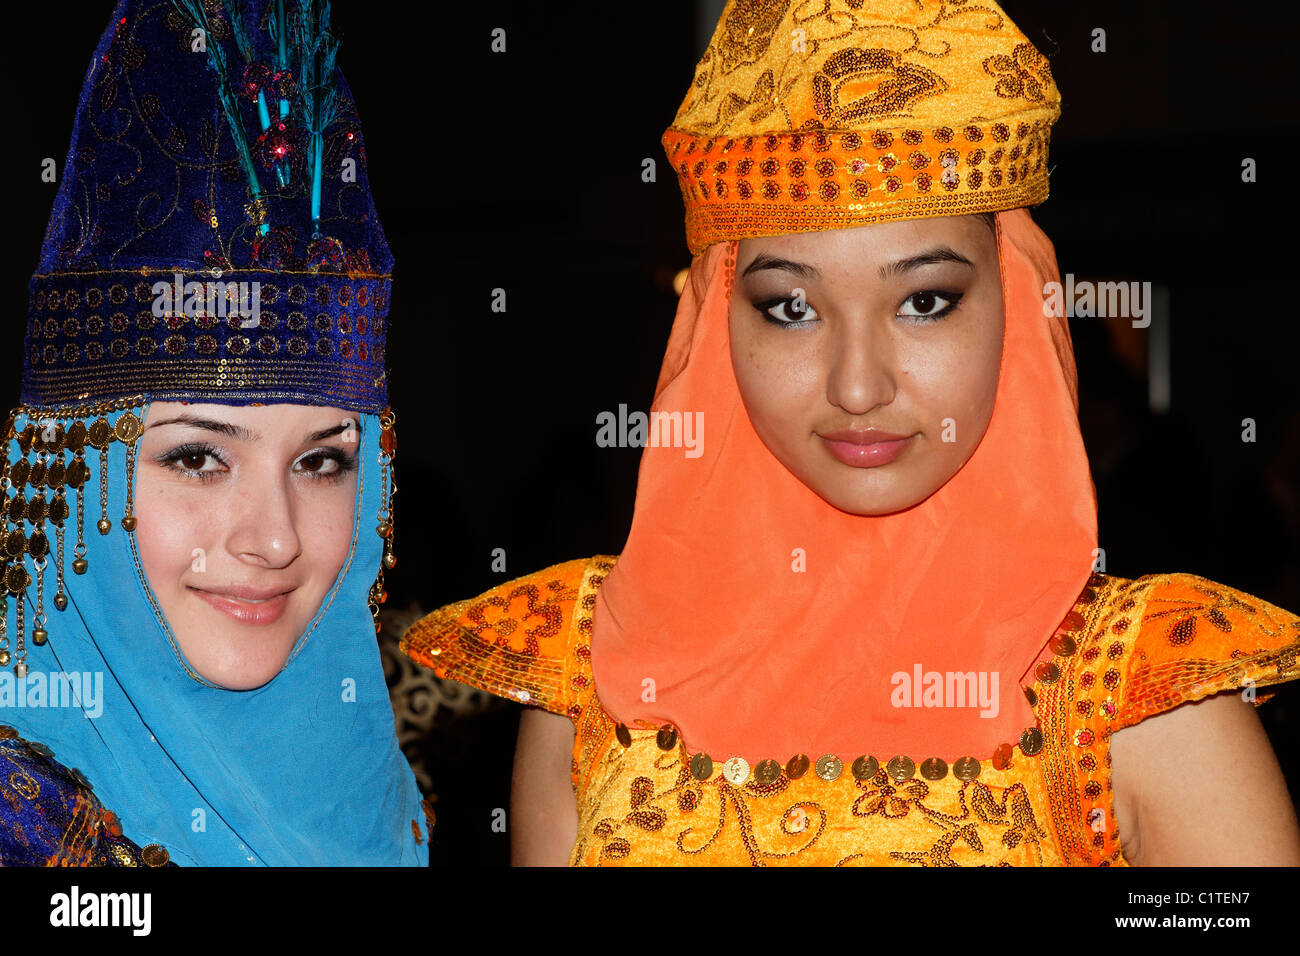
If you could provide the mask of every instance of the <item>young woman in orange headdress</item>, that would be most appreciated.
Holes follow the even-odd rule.
[[[439,673],[527,704],[516,754],[512,831],[516,863],[984,865],[1300,864],[1300,833],[1278,765],[1253,709],[1261,687],[1296,677],[1300,618],[1248,595],[1190,574],[1154,574],[1132,581],[1105,574],[1097,544],[1096,500],[1078,424],[1075,370],[1067,321],[1044,306],[1046,290],[1058,277],[1053,248],[1025,208],[1047,198],[1047,138],[1060,104],[1046,61],[993,4],[833,0],[816,13],[790,2],[730,2],[664,144],[683,188],[693,260],[657,386],[631,533],[622,554],[559,565],[430,614],[405,635],[404,650]]]

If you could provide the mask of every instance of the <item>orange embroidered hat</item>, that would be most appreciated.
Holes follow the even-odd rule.
[[[1046,60],[995,3],[942,0],[827,0],[803,4],[788,0],[729,0],[675,119],[662,141],[685,198],[688,244],[694,254],[716,241],[848,227],[883,221],[992,212],[1040,203],[1048,196],[1048,144],[1050,128],[1060,114],[1060,99]]]

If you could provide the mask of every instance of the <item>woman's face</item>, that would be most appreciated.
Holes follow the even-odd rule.
[[[979,444],[993,411],[1003,340],[1003,306],[996,240],[989,223],[976,215],[916,220],[740,241],[730,318],[731,358],[745,406],[758,435],[775,456],[808,487],[836,507],[854,514],[881,515],[906,509],[926,499],[957,472]]]
[[[279,672],[340,571],[351,542],[359,442],[359,416],[341,409],[285,404],[252,407],[160,402],[150,404],[138,452],[135,504],[137,545],[148,580],[188,662],[205,679],[232,690],[263,686]]]

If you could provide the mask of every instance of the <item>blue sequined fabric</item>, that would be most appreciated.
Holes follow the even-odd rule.
[[[91,784],[79,772],[60,764],[42,743],[21,739],[11,728],[0,726],[0,866],[146,866],[141,847],[122,835],[116,816],[104,808],[95,796]]]

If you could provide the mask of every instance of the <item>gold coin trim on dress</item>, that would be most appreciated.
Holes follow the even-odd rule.
[[[666,724],[657,732],[657,745],[661,750],[668,751],[674,749],[677,741],[677,734],[676,730],[672,725]]]
[[[750,774],[750,768],[748,762],[740,757],[732,757],[723,764],[723,777],[734,786],[743,786],[747,781]]]
[[[838,756],[828,754],[818,758],[815,768],[816,775],[821,779],[828,782],[837,779],[842,772],[843,766],[842,762]]]
[[[916,763],[906,756],[899,755],[892,758],[887,765],[887,773],[896,782],[903,782],[914,777],[916,770]]]
[[[691,757],[691,772],[696,779],[701,781],[709,779],[712,775],[713,771],[713,763],[708,754],[702,753],[698,753]]]
[[[141,857],[146,866],[153,867],[159,867],[166,866],[170,861],[170,855],[166,848],[159,844],[150,844],[142,849],[141,853]]]
[[[922,777],[931,781],[937,781],[943,779],[948,773],[949,769],[947,763],[940,758],[936,757],[931,757],[922,762],[920,769]]]
[[[928,757],[919,764],[921,777],[933,782],[944,779],[950,771],[955,779],[964,783],[980,777],[982,762],[970,755],[957,759],[951,767],[940,757]],[[824,754],[813,765],[805,753],[791,756],[784,768],[785,777],[792,781],[801,778],[811,767],[819,778],[828,782],[838,779],[844,769],[841,759],[833,754]],[[1068,657],[1077,652],[1078,644],[1071,632],[1078,632],[1086,622],[1078,609],[1069,611],[1048,645],[1058,657]],[[898,784],[915,776],[918,766],[912,758],[900,754],[890,758],[885,771]],[[723,762],[723,778],[738,787],[750,779],[750,764],[738,755]],[[1039,726],[1024,728],[1017,742],[1023,755],[1033,757],[1041,753],[1046,741]],[[754,767],[753,780],[760,785],[769,785],[779,780],[783,769],[777,760],[768,757]],[[854,778],[864,782],[873,778],[880,766],[876,757],[865,753],[852,761],[851,772]],[[713,760],[707,753],[699,752],[689,757],[691,775],[697,780],[704,781],[713,776]],[[1093,572],[1076,602],[1076,607],[1094,604],[1097,590],[1105,584],[1104,576]],[[673,724],[664,724],[655,732],[658,748],[667,751],[682,740]],[[1061,671],[1055,661],[1045,661],[1036,666],[1035,673],[1041,684],[1050,685],[1060,679]],[[995,750],[991,759],[995,770],[1010,768],[1012,745],[1003,743]],[[614,734],[624,749],[631,748],[633,740],[631,732],[623,723],[617,723]],[[1031,686],[1023,686],[1023,691],[1031,707],[1037,707],[1038,695]]]
[[[865,781],[871,779],[877,771],[879,766],[878,761],[874,756],[867,755],[858,757],[853,763],[851,767],[851,771],[856,780]]]

